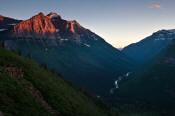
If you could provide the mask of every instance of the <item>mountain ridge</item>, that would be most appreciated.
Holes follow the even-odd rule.
[[[7,17],[0,14],[0,29],[12,29],[14,25],[22,21],[23,20],[18,20],[13,18]]]
[[[45,35],[47,34],[45,33],[51,33],[49,34],[55,33],[55,29],[53,23],[52,25],[51,19],[46,16],[45,16],[42,12],[38,14],[27,20],[21,22],[15,25],[13,29],[14,31],[14,35],[18,37],[21,36],[23,37],[26,36],[32,37],[32,34]]]
[[[58,33],[59,33],[61,37],[63,33],[65,36],[65,33],[71,35],[78,35],[78,33],[85,32],[88,30],[84,28],[75,20],[65,20],[61,18],[61,16],[56,13],[52,12],[46,15],[43,15],[45,14],[41,12],[27,20],[22,21],[16,25],[14,27],[13,32],[14,30],[14,35],[18,37],[25,37],[29,38],[33,36],[33,34],[41,35],[41,38],[45,36],[46,35],[53,35],[55,39],[58,38]],[[37,36],[34,37],[37,38]],[[49,38],[48,36],[46,37]],[[57,37],[56,35],[57,33]]]
[[[168,46],[172,39],[175,38],[175,32],[172,28],[171,30],[160,30],[156,32],[155,32],[151,35],[138,42],[134,43],[131,44],[123,48],[122,51],[124,53],[129,57],[131,58],[140,64],[142,64],[146,62],[161,52],[161,50],[165,48],[167,46]]]
[[[122,73],[125,73],[133,69],[135,65],[134,64],[131,59],[108,43],[102,38],[96,34],[87,29],[83,27],[76,21],[68,21],[63,19],[58,15],[54,13],[49,14],[45,16],[43,13],[39,13],[39,19],[34,16],[37,20],[35,24],[37,30],[39,27],[39,30],[35,31],[40,33],[36,34],[33,30],[31,20],[33,19],[31,18],[28,20],[23,21],[16,25],[15,27],[22,23],[21,29],[25,28],[26,25],[23,25],[27,22],[30,28],[29,31],[22,33],[23,34],[17,33],[15,37],[12,30],[2,31],[0,34],[1,39],[0,41],[7,49],[11,50],[20,51],[23,56],[30,55],[33,60],[39,64],[46,64],[48,68],[56,71],[61,73],[65,78],[82,87],[98,95],[105,96],[109,95],[110,88],[113,86],[113,80]],[[53,26],[54,24],[54,29],[53,33],[45,33],[45,35],[41,35],[46,31],[40,31],[40,29],[45,29],[45,21],[47,21]]]
[[[151,107],[160,112],[164,115],[170,116],[174,116],[174,112],[175,104],[174,100],[175,96],[174,91],[175,93],[174,84],[175,80],[174,77],[175,73],[174,69],[175,65],[175,52],[174,54],[175,46],[175,40],[173,39],[169,45],[165,48],[156,56],[145,64],[137,71],[130,75],[128,80],[124,82],[124,81],[120,83],[120,88],[116,91],[115,95],[117,96],[114,96],[122,101],[120,102],[129,102],[135,104],[143,104],[146,106]],[[166,110],[163,113],[162,110]]]

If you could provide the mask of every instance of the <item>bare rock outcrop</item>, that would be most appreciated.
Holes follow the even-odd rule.
[[[43,13],[39,13],[39,14],[29,19],[30,20],[23,21],[14,26],[14,35],[18,37],[32,37],[34,36],[41,37],[41,38],[46,36],[47,38],[46,34],[47,35],[55,33],[56,30],[51,20],[51,18],[48,18],[50,17],[44,15]]]
[[[7,74],[12,77],[16,77],[15,78],[17,77],[22,78],[20,77],[24,77],[24,72],[21,71],[23,70],[16,67],[10,66],[4,65],[6,66],[1,67],[0,69],[1,73]]]

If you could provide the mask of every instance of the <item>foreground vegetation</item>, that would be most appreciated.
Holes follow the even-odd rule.
[[[0,48],[0,65],[1,69],[0,76],[0,113],[3,113],[3,115],[12,116],[35,116],[39,115],[42,116],[57,115],[68,116],[106,116],[108,115],[107,111],[102,108],[98,104],[98,102],[94,103],[95,101],[85,95],[79,91],[75,89],[62,78],[62,77],[48,71],[43,68],[41,68],[30,59],[19,56],[15,53],[9,51],[2,48]],[[15,70],[21,70],[23,74],[22,77],[15,77],[9,74],[12,72],[5,72],[3,67],[11,68],[15,68]]]
[[[52,71],[52,72],[47,70],[47,67],[44,63],[40,66],[34,63],[31,59],[19,56],[20,52],[18,53],[9,51],[4,49],[5,48],[0,48],[0,115],[11,116],[55,116],[59,115],[66,116],[160,116],[159,113],[146,110],[141,106],[118,104],[117,108],[112,108],[104,104],[101,99],[97,99],[96,97],[93,97],[81,89],[76,88],[74,85],[67,81],[59,74]]]

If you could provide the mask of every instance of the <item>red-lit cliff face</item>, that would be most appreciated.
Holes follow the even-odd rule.
[[[66,29],[67,29],[73,33],[77,33],[81,31],[83,29],[79,23],[77,21],[73,20],[71,21],[67,21]]]
[[[32,34],[36,34],[41,35],[43,36],[47,34],[51,34],[55,33],[56,30],[50,18],[44,15],[43,13],[39,13],[39,14],[35,16],[28,20],[24,21],[21,22],[14,26],[14,34],[16,35],[23,36],[27,35],[25,36],[29,36],[31,35],[32,37]]]
[[[23,21],[14,26],[14,35],[18,37],[23,37],[28,38],[26,37],[39,38],[47,38],[55,36],[54,38],[57,38],[61,36],[61,37],[66,36],[76,35],[81,34],[87,32],[87,30],[81,26],[78,22],[74,20],[68,21],[63,19],[56,13],[51,12],[46,16],[42,13],[40,13],[37,15],[29,19],[30,20]]]
[[[4,16],[0,15],[0,21],[3,21],[4,20]]]
[[[63,19],[56,13],[51,12],[51,13],[47,15],[47,16],[51,18],[52,22],[54,25],[57,31],[61,33],[60,34],[66,33],[67,35],[67,33],[72,34],[77,34],[82,31],[85,30],[78,22],[74,20],[68,21]]]

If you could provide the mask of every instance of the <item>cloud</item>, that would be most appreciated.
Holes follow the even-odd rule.
[[[161,8],[162,6],[158,4],[154,4],[154,5],[149,6],[149,8]]]

